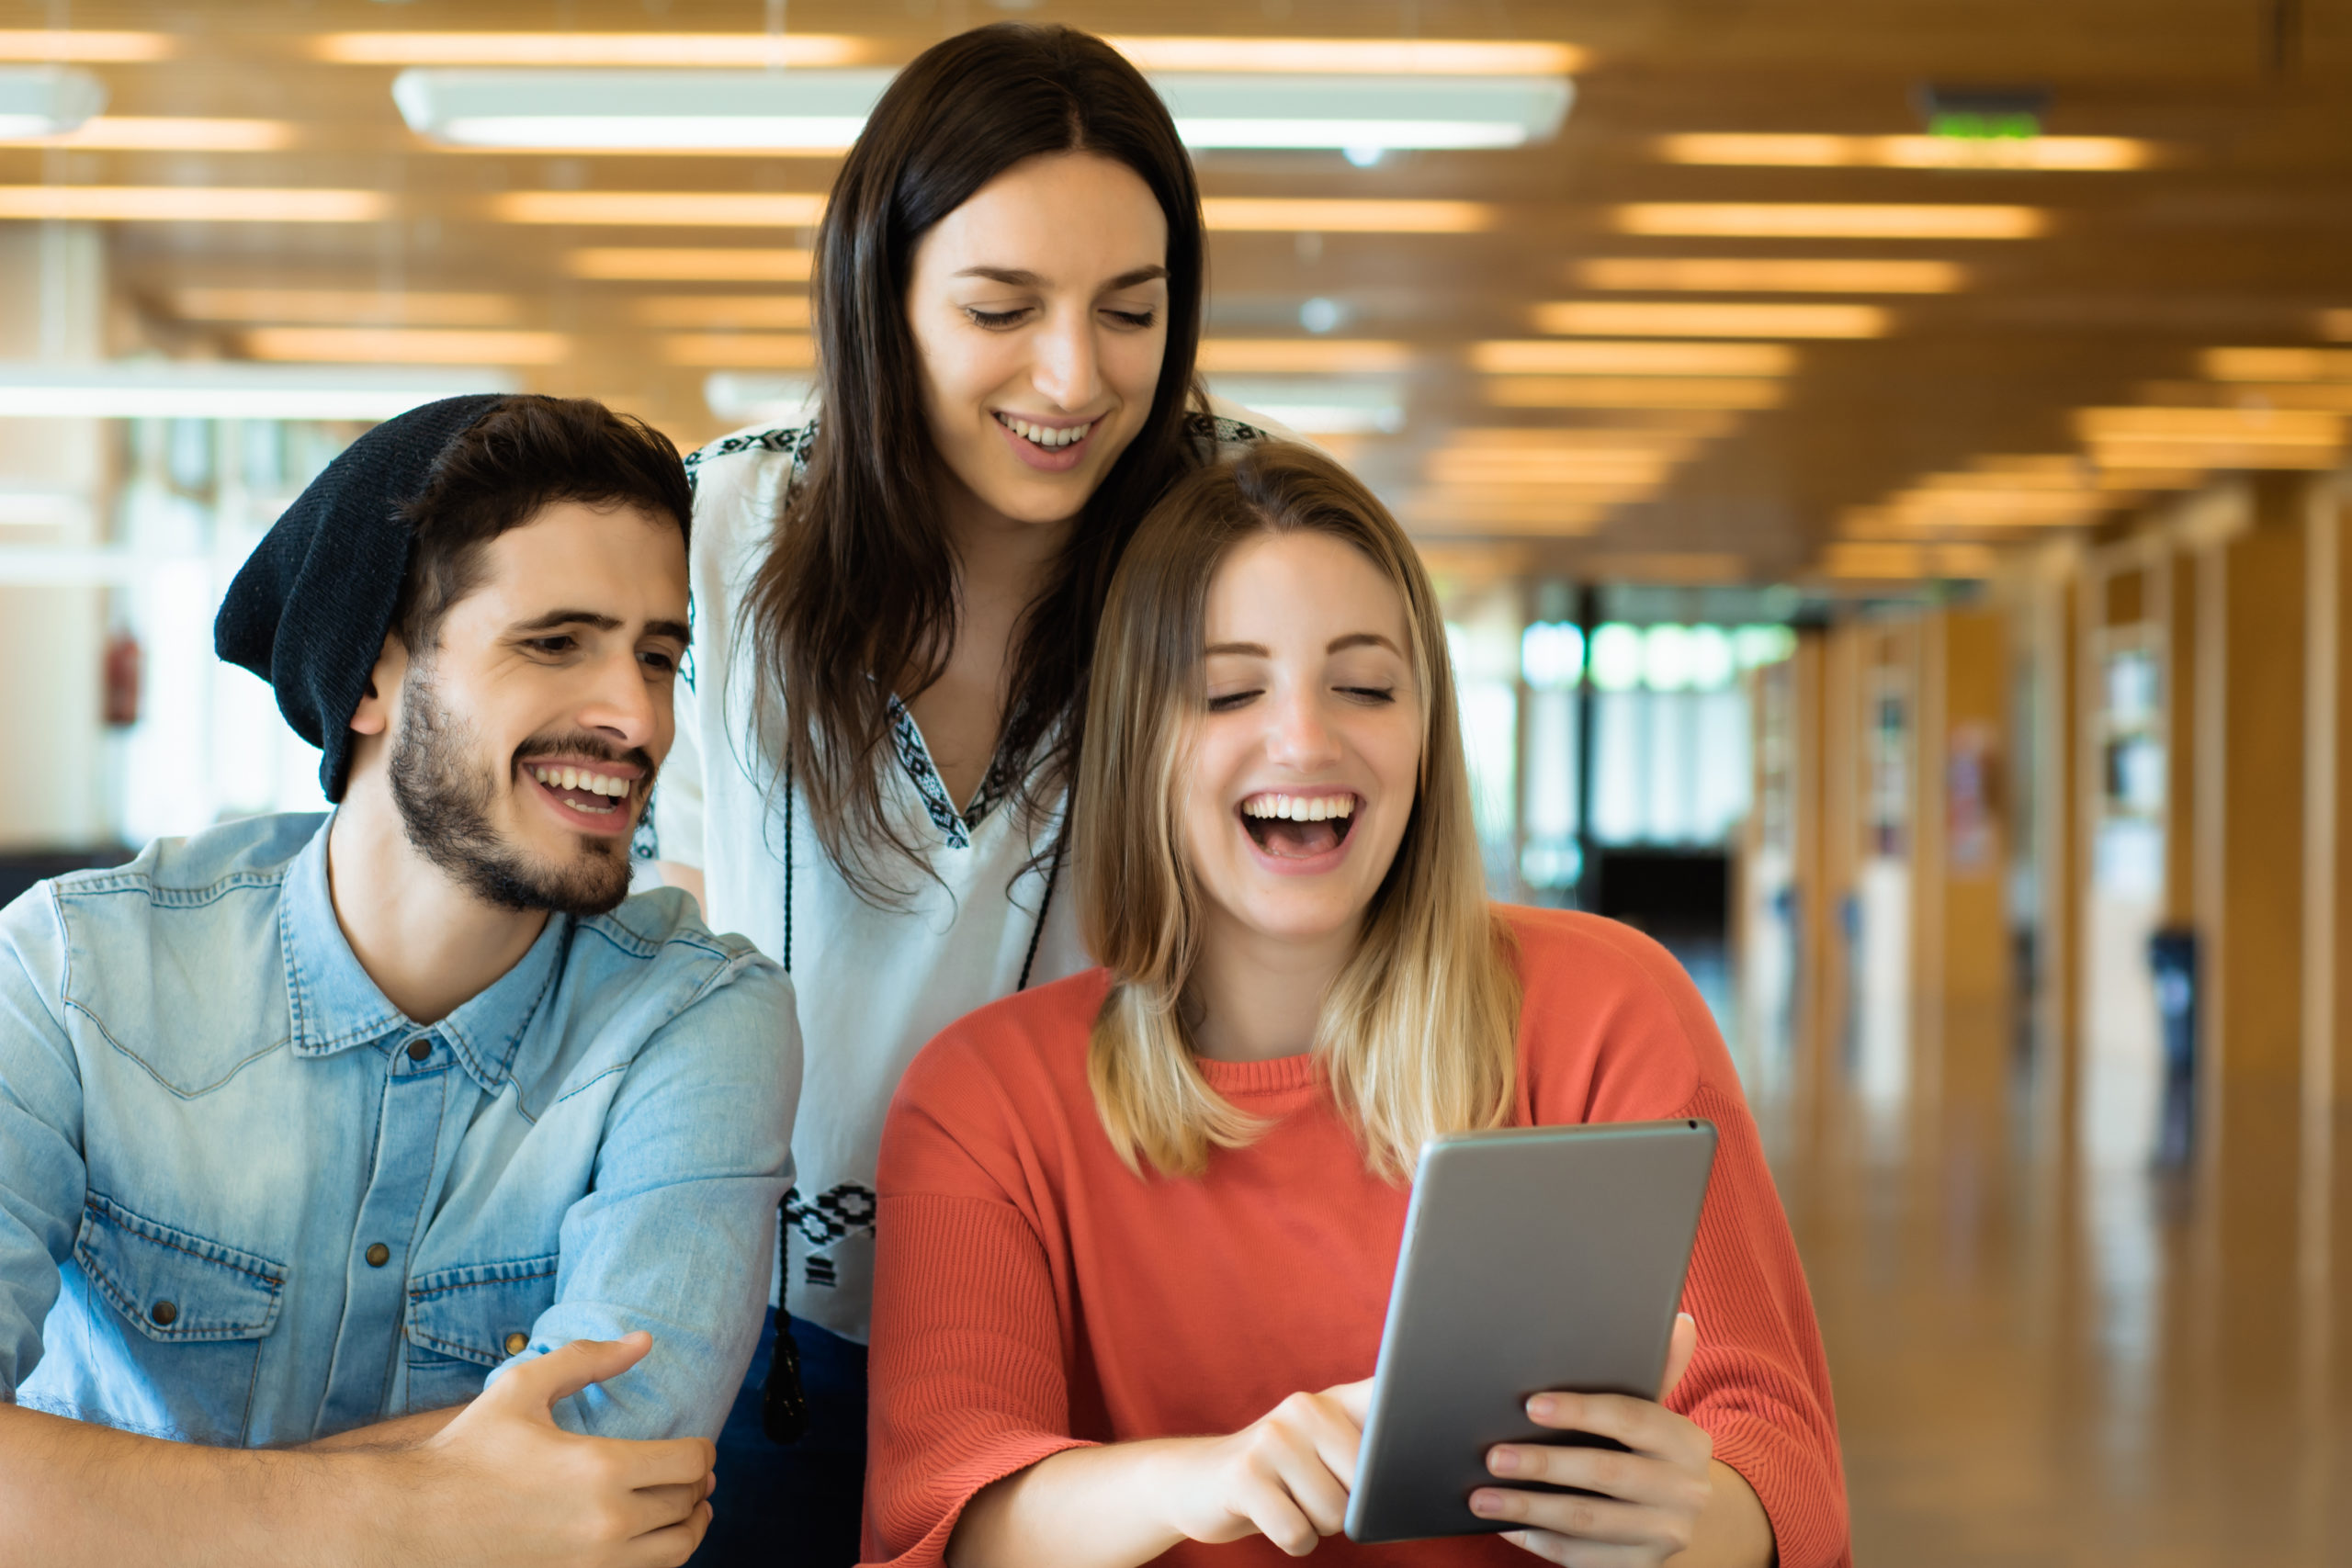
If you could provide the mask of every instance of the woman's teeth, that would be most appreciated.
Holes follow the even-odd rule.
[[[1018,435],[1038,446],[1051,449],[1072,445],[1083,439],[1091,431],[1092,422],[1073,427],[1055,428],[1039,425],[999,412],[995,416],[1000,423]]]
[[[1242,803],[1242,813],[1252,818],[1286,819],[1297,821],[1317,821],[1351,816],[1355,807],[1355,798],[1351,794],[1321,796],[1277,795],[1262,795],[1250,797]]]

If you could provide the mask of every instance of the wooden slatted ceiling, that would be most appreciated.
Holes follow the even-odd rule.
[[[1732,559],[1758,577],[1802,570],[1857,513],[1985,456],[2077,450],[2075,410],[2206,395],[2211,348],[2318,344],[2352,292],[2352,0],[2301,0],[2283,36],[2256,0],[1802,0],[1767,7],[1668,0],[1581,4],[1213,0],[1183,10],[1187,29],[1236,36],[1402,37],[1408,11],[1419,36],[1562,40],[1590,50],[1568,126],[1554,144],[1514,152],[1396,155],[1367,170],[1326,154],[1204,154],[1202,180],[1213,199],[1472,202],[1492,216],[1483,231],[1425,234],[1222,232],[1214,243],[1215,336],[1295,341],[1304,300],[1335,301],[1333,336],[1400,355],[1408,422],[1397,435],[1350,437],[1348,455],[1430,535],[1510,537],[1514,561]],[[195,0],[169,12],[172,60],[93,63],[110,87],[115,145],[0,151],[0,188],[225,186],[383,192],[389,216],[375,223],[119,223],[111,231],[127,352],[297,352],[321,328],[401,327],[522,358],[528,385],[602,395],[649,412],[684,441],[713,434],[705,371],[796,364],[791,306],[730,307],[747,294],[790,298],[800,230],[616,227],[500,221],[500,204],[602,192],[767,197],[823,191],[831,158],[530,156],[440,152],[408,135],[389,100],[392,66],[323,64],[309,57],[325,31],[757,31],[766,8],[749,3],[284,4]],[[1743,399],[1656,378],[1543,384],[1476,370],[1474,344],[1534,340],[1540,324],[1603,327],[1590,307],[1691,303],[1862,306],[1881,336],[1780,339],[1794,364]],[[2166,150],[2164,167],[2105,173],[1717,164],[1667,162],[1660,139],[1711,132],[1888,138],[1922,130],[1912,95],[1925,80],[2048,84],[2052,134],[2131,139]],[[2041,214],[2039,237],[2007,240],[1715,236],[1627,231],[1626,209],[1792,206],[1996,207]],[[880,59],[902,59],[949,29],[1005,15],[1058,18],[1110,33],[1167,32],[1164,4],[792,3],[794,33],[858,35]],[[1471,489],[1492,431],[1577,431],[1623,448],[1681,419],[1717,422],[1613,492],[1558,488],[1537,463]],[[1950,291],[1645,286],[1592,262],[1929,263],[1964,278]],[[75,28],[152,30],[153,6],[79,0]],[[246,130],[141,149],[138,121],[240,122]],[[609,253],[662,249],[705,258],[694,265],[613,263]],[[389,300],[326,320],[354,294]]]

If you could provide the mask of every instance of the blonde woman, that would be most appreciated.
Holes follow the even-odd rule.
[[[1664,951],[1623,926],[1576,914],[1492,907],[1483,896],[1440,613],[1410,545],[1374,499],[1332,463],[1297,446],[1266,446],[1182,480],[1140,526],[1106,601],[1077,784],[1075,885],[1098,969],[982,1008],[933,1041],[902,1081],[881,1146],[866,1556],[965,1568],[1124,1568],[1147,1562],[1243,1564],[1304,1554],[1340,1528],[1419,1145],[1438,1132],[1518,1124],[1707,1117],[1722,1135],[1662,1403],[1557,1393],[1530,1401],[1537,1423],[1616,1438],[1629,1451],[1506,1444],[1487,1455],[1497,1483],[1471,1501],[1511,1533],[1374,1549],[1324,1540],[1323,1557],[1427,1564],[1584,1563],[1831,1564],[1849,1558],[1828,1378],[1802,1272],[1726,1054],[1697,994]],[[1525,1481],[1577,1485],[1597,1497],[1516,1490]]]

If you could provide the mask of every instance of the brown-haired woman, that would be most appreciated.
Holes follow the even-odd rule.
[[[1410,544],[1369,491],[1312,451],[1271,445],[1183,481],[1145,523],[1118,570],[1101,629],[1077,798],[1074,870],[1086,932],[1107,966],[995,1003],[944,1032],[909,1070],[890,1115],[882,1155],[866,1554],[914,1568],[1125,1568],[1149,1561],[1235,1566],[1301,1555],[1425,1564],[1561,1563],[1820,1565],[1848,1561],[1843,1487],[1827,1375],[1803,1274],[1726,1053],[1695,989],[1666,953],[1626,927],[1580,914],[1492,907],[1484,897],[1440,611]],[[1419,1144],[1435,1134],[1486,1126],[1706,1117],[1722,1140],[1659,1402],[1557,1392],[1530,1400],[1531,1420],[1613,1437],[1632,1451],[1505,1444],[1471,1505],[1512,1532],[1371,1549],[1329,1540],[1341,1525]],[[1516,1490],[1525,1481],[1577,1485],[1599,1497]]]
[[[1195,387],[1204,251],[1196,180],[1168,112],[1136,69],[1099,39],[1063,28],[998,24],[946,39],[910,63],[885,94],[839,174],[818,239],[813,299],[821,381],[813,419],[727,436],[687,459],[696,483],[692,564],[699,679],[679,694],[679,740],[654,806],[665,879],[695,891],[714,928],[745,933],[793,973],[807,1065],[780,1279],[789,1335],[763,1345],[719,1453],[729,1487],[703,1561],[852,1562],[865,1441],[864,1378],[880,1127],[897,1079],[925,1039],[971,1008],[1086,964],[1060,876],[1060,824],[1101,602],[1121,549],[1150,505],[1182,475],[1256,429],[1208,412]],[[774,1343],[797,1341],[814,1428],[790,1450],[762,1438],[759,1398]]]

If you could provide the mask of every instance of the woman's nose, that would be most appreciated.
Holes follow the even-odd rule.
[[[1083,316],[1051,320],[1038,337],[1035,375],[1037,389],[1062,410],[1079,410],[1094,401],[1099,390],[1099,364],[1091,321]]]
[[[1335,731],[1328,722],[1315,692],[1300,692],[1280,699],[1270,706],[1273,723],[1267,740],[1271,759],[1290,767],[1309,771],[1336,760],[1340,750]]]

